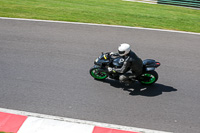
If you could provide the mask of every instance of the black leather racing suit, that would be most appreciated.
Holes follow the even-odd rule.
[[[128,55],[124,56],[123,55],[124,62],[122,67],[120,68],[115,68],[114,70],[117,72],[123,74],[119,77],[120,81],[125,82],[125,81],[128,77],[126,76],[130,76],[130,74],[128,75],[125,73],[128,72],[130,69],[132,72],[131,76],[132,75],[136,77],[142,74],[143,67],[143,63],[141,59],[132,51],[130,51]]]

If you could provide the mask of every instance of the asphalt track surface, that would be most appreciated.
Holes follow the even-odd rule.
[[[86,25],[39,22],[35,22],[12,20],[6,20],[0,19],[0,107],[31,112],[79,119],[100,122],[129,126],[180,133],[200,132],[200,88],[199,84],[200,78],[200,36],[190,34],[148,30]],[[151,58],[161,62],[161,66],[157,70],[160,76],[158,81],[155,85],[148,87],[142,86],[138,83],[134,83],[131,87],[126,87],[117,81],[107,79],[103,82],[94,80],[89,74],[89,70],[93,65],[95,58],[99,56],[102,51],[116,51],[119,44],[124,42],[130,43],[134,51],[143,59]]]

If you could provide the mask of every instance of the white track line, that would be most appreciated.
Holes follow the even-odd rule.
[[[0,112],[2,112],[14,114],[22,115],[30,117],[42,118],[47,119],[56,120],[60,121],[69,122],[81,124],[91,125],[96,126],[109,128],[123,130],[136,132],[147,133],[172,133],[170,132],[159,131],[155,130],[145,129],[133,127],[124,126],[111,124],[95,122],[82,120],[69,118],[61,117],[57,116],[43,115],[45,114],[34,113],[22,111],[8,109],[2,108],[0,108]]]
[[[74,22],[60,21],[44,20],[31,19],[17,18],[16,18],[0,17],[0,19],[5,20],[12,20],[27,21],[40,22],[44,22],[57,23],[61,23],[72,24],[83,25],[98,26],[109,27],[120,28],[135,29],[147,30],[156,31],[172,32],[177,33],[183,33],[187,34],[200,35],[200,33],[191,32],[179,31],[172,30],[156,29],[149,28],[135,27],[126,26],[114,25],[99,24],[89,23]]]
[[[135,2],[145,3],[152,4],[157,4],[157,0],[124,0],[122,1]]]

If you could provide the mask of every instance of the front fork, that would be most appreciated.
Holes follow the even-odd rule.
[[[95,68],[98,68],[99,73],[100,72],[104,72],[109,75],[109,73],[106,68],[102,68],[101,66],[96,65],[92,66]]]

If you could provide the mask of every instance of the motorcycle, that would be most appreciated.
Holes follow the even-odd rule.
[[[121,57],[117,54],[112,54],[109,52],[105,53],[101,52],[103,53],[94,61],[94,66],[89,70],[90,74],[94,79],[99,80],[103,80],[107,78],[108,77],[112,79],[119,80],[120,73],[114,72],[108,72],[107,68],[110,67],[114,68],[118,68],[122,67],[123,63],[123,58]],[[160,62],[156,62],[155,60],[151,59],[145,59],[147,60],[143,60],[143,70],[142,74],[136,77],[131,77],[130,75],[128,81],[134,81],[132,82],[139,81],[141,84],[146,85],[151,85],[155,83],[158,79],[158,73],[154,69],[160,66]]]

